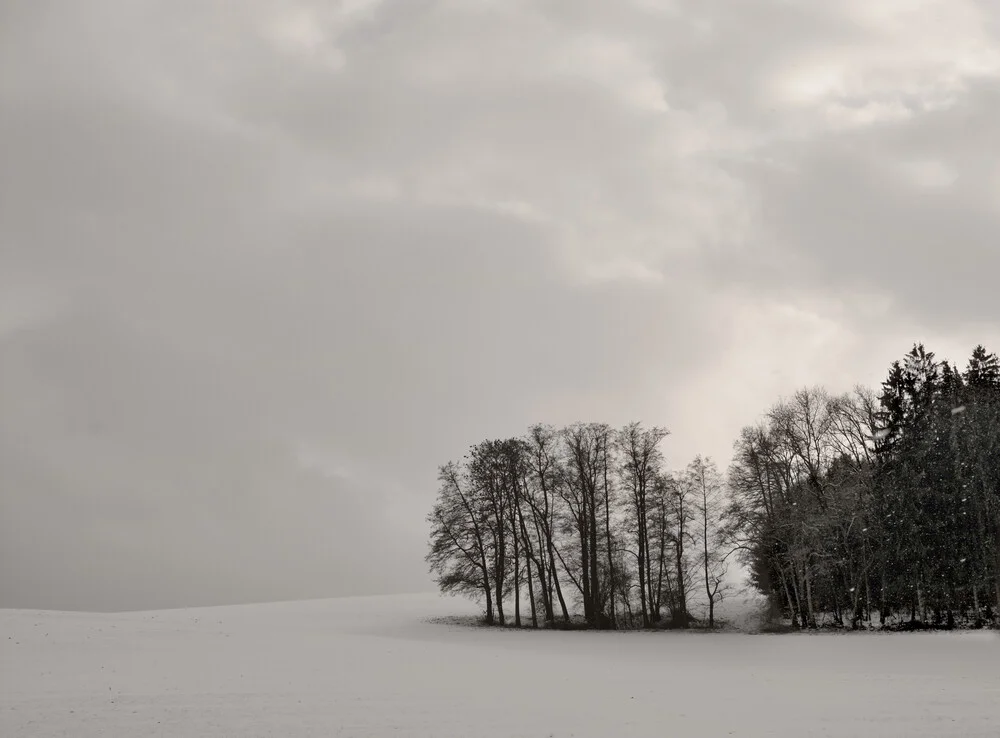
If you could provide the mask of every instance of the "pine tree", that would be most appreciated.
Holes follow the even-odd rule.
[[[981,345],[975,348],[964,375],[967,388],[963,417],[966,427],[964,450],[964,483],[963,488],[971,537],[978,543],[972,566],[974,606],[978,615],[980,586],[985,600],[985,617],[1000,619],[1000,359]],[[987,593],[993,589],[992,603]]]

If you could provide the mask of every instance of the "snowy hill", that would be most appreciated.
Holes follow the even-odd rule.
[[[7,736],[281,736],[426,736],[463,738],[669,736],[952,736],[994,738],[1000,734],[1000,639],[988,634],[851,634],[770,636],[694,633],[515,632],[448,625],[434,619],[476,613],[472,605],[431,595],[411,595],[117,614],[0,611],[0,734]]]

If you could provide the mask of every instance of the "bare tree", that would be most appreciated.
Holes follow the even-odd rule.
[[[644,627],[650,627],[652,604],[659,599],[654,594],[654,581],[650,548],[650,507],[649,500],[658,475],[661,471],[663,457],[659,445],[668,434],[665,429],[657,427],[643,429],[640,423],[630,423],[618,432],[616,440],[621,456],[619,471],[622,487],[628,491],[631,507],[631,514],[636,553],[641,619]]]
[[[688,554],[688,544],[694,541],[691,527],[696,520],[694,505],[698,491],[684,478],[680,480],[669,480],[671,510],[674,527],[672,533],[674,568],[672,622],[682,628],[688,628],[690,620],[688,605],[688,590],[692,579]]]
[[[525,497],[532,511],[533,522],[544,552],[540,559],[539,574],[543,581],[542,589],[546,604],[546,622],[554,621],[553,591],[559,603],[563,621],[569,621],[570,617],[560,581],[556,560],[557,556],[555,538],[557,512],[556,508],[561,496],[558,491],[565,478],[565,473],[558,454],[559,434],[550,426],[538,424],[530,429],[527,442],[531,482],[535,492]]]
[[[500,626],[505,624],[504,602],[510,569],[511,548],[509,512],[512,501],[512,482],[507,451],[502,441],[485,441],[472,448],[469,455],[468,472],[470,479],[482,498],[488,514],[486,529],[489,537],[487,547],[491,554],[497,616]]]
[[[721,515],[724,504],[724,488],[722,479],[715,464],[708,458],[697,456],[689,465],[686,472],[687,481],[695,493],[694,505],[699,526],[698,536],[701,548],[701,571],[707,599],[709,628],[715,628],[715,606],[725,593],[725,580],[727,572],[726,556],[723,550],[724,535],[720,525]]]
[[[602,497],[603,460],[603,443],[607,433],[607,427],[600,424],[587,424],[577,423],[564,430],[563,435],[567,456],[566,494],[565,498],[573,515],[580,543],[581,584],[585,617],[593,628],[601,625],[604,615],[601,608],[603,603],[601,573],[599,565],[599,531],[602,527],[601,514],[604,501]]]
[[[484,595],[486,623],[492,625],[494,621],[493,590],[487,543],[489,521],[483,501],[470,490],[462,489],[465,485],[460,467],[453,462],[441,467],[439,474],[441,485],[438,499],[428,517],[431,528],[431,549],[427,556],[428,563],[442,591]]]

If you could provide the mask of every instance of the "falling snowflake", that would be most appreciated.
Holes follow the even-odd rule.
[[[952,415],[956,415],[965,412],[966,408],[964,405],[952,408],[951,413]]]

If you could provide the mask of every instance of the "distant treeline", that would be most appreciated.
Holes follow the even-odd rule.
[[[616,429],[600,423],[532,427],[524,437],[480,442],[460,461],[441,466],[439,496],[428,518],[432,530],[428,562],[442,591],[468,594],[484,604],[487,624],[507,624],[512,602],[514,625],[573,627],[573,613],[582,610],[582,625],[599,628],[715,626],[715,607],[725,593],[727,563],[738,556],[777,617],[799,627],[979,626],[1000,621],[1000,360],[978,346],[963,372],[919,345],[892,366],[880,393],[861,387],[836,397],[819,388],[803,389],[772,407],[759,423],[741,431],[726,480],[710,460],[698,456],[681,474],[668,471],[660,445],[669,432],[635,423]]]

